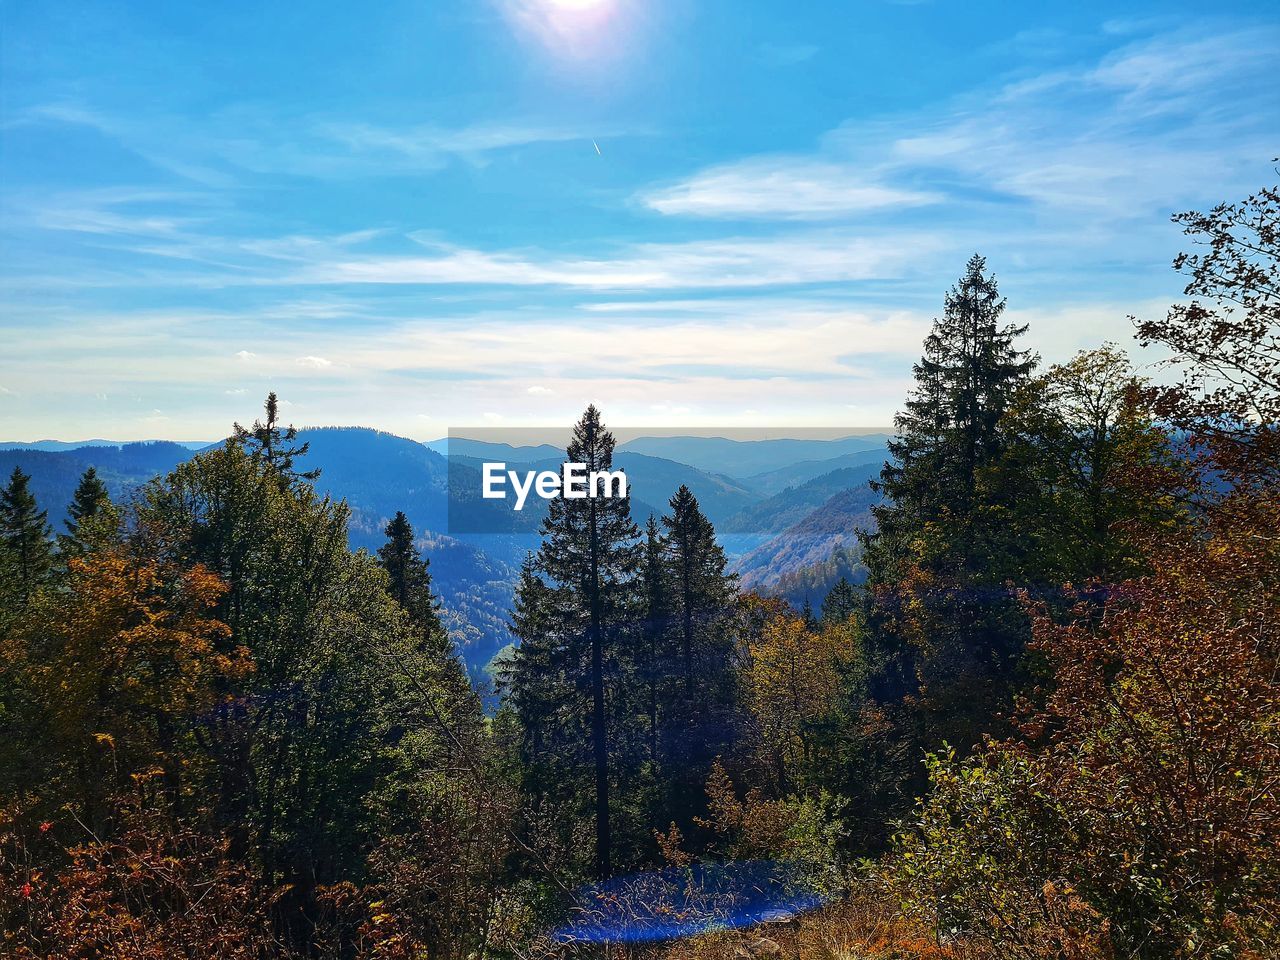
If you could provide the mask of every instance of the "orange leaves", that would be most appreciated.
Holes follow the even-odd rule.
[[[135,556],[121,548],[91,552],[70,560],[65,592],[57,597],[57,609],[44,609],[27,618],[12,635],[13,665],[44,707],[50,739],[45,752],[65,758],[77,797],[83,802],[110,790],[112,782],[127,785],[134,774],[167,768],[175,776],[180,744],[191,719],[214,707],[219,683],[248,674],[254,666],[245,648],[230,645],[230,629],[213,614],[227,587],[219,577],[201,565],[186,569]]]
[[[764,618],[758,632],[747,645],[748,661],[743,675],[747,704],[759,732],[762,750],[790,769],[798,765],[807,757],[813,725],[831,712],[840,689],[842,670],[855,656],[857,639],[848,624],[826,625],[811,631],[802,619],[789,612],[774,609]]]
[[[1094,956],[1113,946],[1118,955],[1202,956],[1216,953],[1245,956],[1276,940],[1280,898],[1280,748],[1275,735],[1280,694],[1280,503],[1271,491],[1237,489],[1203,512],[1195,525],[1175,533],[1153,532],[1145,543],[1149,574],[1109,587],[1103,596],[1094,584],[1066,614],[1032,604],[1034,647],[1052,669],[1053,684],[1020,724],[1030,743],[992,743],[967,763],[944,757],[931,763],[932,793],[900,841],[906,855],[896,868],[918,905],[939,914],[942,921],[982,930],[997,944],[1021,943],[1035,956]]]
[[[227,589],[219,576],[200,565],[184,571],[172,570],[152,560],[137,560],[120,552],[107,552],[72,561],[72,591],[59,651],[64,682],[80,687],[95,679],[86,672],[108,681],[108,688],[96,683],[96,692],[103,697],[122,696],[130,708],[176,714],[208,705],[213,678],[245,675],[253,666],[243,647],[226,649],[231,630],[210,613]]]
[[[1151,549],[1152,576],[1121,585],[1106,603],[1100,624],[1082,607],[1073,621],[1057,625],[1042,610],[1035,622],[1035,645],[1055,667],[1057,683],[1037,721],[1057,731],[1056,740],[1079,762],[1057,770],[1059,787],[1085,815],[1107,816],[1098,799],[1106,796],[1142,821],[1131,829],[1152,829],[1176,873],[1188,872],[1172,882],[1193,886],[1207,882],[1225,893],[1244,879],[1238,873],[1243,863],[1275,861],[1263,851],[1280,843],[1280,799],[1269,785],[1280,778],[1280,750],[1274,739],[1280,647],[1280,506],[1269,493],[1238,493],[1231,511],[1213,511],[1202,528]]]
[[[53,885],[40,884],[35,877],[25,885],[34,910],[42,919],[38,928],[15,941],[16,957],[50,956],[75,960],[104,957],[161,960],[175,956],[197,956],[228,960],[244,960],[265,955],[276,944],[269,917],[272,898],[258,889],[250,871],[230,858],[226,840],[193,832],[131,809],[120,811],[126,827],[118,839],[95,840],[67,851],[70,858]]]

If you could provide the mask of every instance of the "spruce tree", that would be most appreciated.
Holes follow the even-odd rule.
[[[47,511],[41,511],[29,486],[31,477],[15,466],[8,484],[0,493],[0,538],[6,550],[11,579],[16,588],[15,593],[24,602],[46,581],[52,566],[51,528],[47,518]]]
[[[555,752],[552,741],[557,739],[556,719],[559,706],[571,703],[571,691],[565,687],[560,653],[563,648],[557,628],[560,621],[554,608],[552,590],[539,574],[535,558],[531,553],[524,560],[516,587],[511,615],[511,631],[520,642],[513,652],[510,671],[502,680],[505,696],[518,718],[523,737],[522,752],[526,775],[524,785],[527,792],[540,800],[549,793],[553,781],[545,771]]]
[[[555,687],[587,690],[586,704],[595,832],[595,873],[603,879],[612,873],[612,838],[610,816],[610,697],[624,703],[628,698],[612,688],[619,683],[625,659],[623,647],[635,605],[636,577],[640,559],[639,531],[631,518],[629,497],[589,497],[551,499],[542,527],[543,540],[535,561],[539,577],[523,582],[518,602],[524,604],[527,591],[543,591],[545,602],[540,605],[541,629],[557,639],[560,648],[549,669],[562,675],[551,679]],[[587,473],[611,470],[615,439],[604,427],[597,407],[590,405],[576,425],[567,452],[567,462],[584,465]],[[572,741],[563,744],[568,755],[577,750]]]
[[[669,502],[671,513],[662,517],[669,575],[671,579],[673,608],[680,639],[681,671],[686,695],[693,701],[697,685],[697,675],[700,670],[721,668],[715,654],[724,652],[711,650],[716,638],[715,624],[726,612],[734,591],[734,578],[726,574],[726,556],[716,540],[713,526],[701,511],[696,496],[683,484]]]
[[[965,273],[946,296],[944,312],[925,341],[923,357],[914,367],[916,382],[903,411],[895,418],[896,436],[888,445],[891,458],[875,487],[886,495],[886,502],[874,509],[878,531],[867,540],[867,562],[874,582],[893,582],[912,559],[911,552],[921,530],[929,523],[953,524],[949,559],[962,567],[976,560],[977,530],[971,522],[979,516],[981,480],[1000,462],[1007,446],[999,425],[1019,389],[1026,384],[1036,359],[1015,346],[1026,327],[1001,322],[1007,302],[1000,296],[994,276],[984,274],[985,259],[975,254],[968,262]],[[1000,496],[1002,492],[984,489],[981,497]]]
[[[667,696],[665,685],[671,672],[668,668],[669,653],[668,648],[671,625],[671,606],[670,587],[665,554],[666,544],[654,517],[650,516],[646,524],[642,564],[643,616],[639,632],[639,647],[637,654],[636,674],[643,688],[643,707],[646,719],[647,744],[650,764],[656,771],[660,763],[660,733]]]
[[[428,560],[423,558],[414,541],[414,530],[403,511],[398,511],[384,529],[387,542],[377,550],[378,561],[387,572],[390,582],[390,592],[400,605],[425,629],[435,630],[441,627],[437,599],[432,595]]]
[[[58,537],[59,552],[67,557],[82,555],[89,547],[89,542],[95,535],[95,529],[110,521],[114,511],[107,489],[94,467],[90,466],[81,477],[68,508],[68,518],[64,523],[67,533]]]
[[[817,630],[819,626],[819,621],[814,612],[811,600],[806,596],[800,612],[801,619],[804,625],[805,629],[812,632]]]
[[[669,502],[671,512],[662,518],[666,573],[670,596],[672,638],[676,660],[674,672],[679,681],[669,685],[668,723],[667,810],[662,821],[692,825],[693,817],[700,813],[703,793],[698,787],[705,782],[715,758],[727,751],[732,739],[733,689],[731,632],[726,627],[736,592],[735,577],[726,573],[726,558],[713,529],[688,486],[681,486]]]
[[[432,592],[429,563],[416,546],[413,528],[403,512],[398,511],[384,529],[387,541],[377,552],[378,563],[388,574],[388,591],[409,617],[425,667],[431,673],[446,696],[445,704],[451,716],[466,718],[479,707],[465,667],[440,615],[440,602]],[[449,719],[442,715],[433,718],[440,722]],[[456,728],[451,731],[455,738],[459,732]]]
[[[309,442],[297,443],[297,429],[291,425],[281,429],[278,420],[278,400],[275,391],[270,391],[264,404],[266,419],[257,419],[249,429],[237,423],[233,424],[233,435],[236,440],[244,444],[254,458],[268,463],[287,482],[316,480],[320,475],[320,469],[308,471],[294,471],[294,460],[309,453]]]
[[[896,423],[897,435],[889,446],[891,457],[877,486],[887,497],[875,510],[878,530],[863,539],[872,601],[868,614],[872,693],[879,699],[892,702],[909,696],[920,712],[915,722],[929,749],[945,738],[961,749],[981,738],[995,715],[1008,706],[1012,679],[1027,633],[1026,619],[1005,585],[1009,579],[1024,583],[1032,537],[1017,524],[1018,507],[1033,480],[1013,456],[1005,418],[1028,383],[1036,359],[1016,345],[1026,328],[1003,321],[1005,303],[981,256],[974,256],[946,298],[943,316],[935,321],[916,371],[916,385]]]
[[[859,598],[858,591],[845,577],[841,577],[824,600],[821,609],[821,621],[823,625],[836,625],[845,623],[858,609]]]

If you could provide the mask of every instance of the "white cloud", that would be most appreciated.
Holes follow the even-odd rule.
[[[531,395],[542,396],[553,395],[555,391],[547,387],[540,385],[534,385],[529,387],[528,387],[526,392]]]
[[[993,201],[1013,201],[1051,210],[1057,218],[1106,222],[1125,217],[1159,219],[1209,185],[1219,193],[1260,174],[1273,151],[1276,98],[1271,97],[1273,52],[1280,44],[1280,29],[1260,28],[1248,33],[1170,34],[1133,41],[1095,61],[1014,81],[995,89],[964,94],[934,108],[895,118],[849,122],[823,136],[811,154],[756,156],[699,170],[681,181],[645,191],[639,199],[650,208],[668,215],[790,220],[857,219],[874,212],[930,204],[972,220],[990,216]]]
[[[246,361],[254,359],[258,356],[256,353],[246,350],[241,350],[235,353],[236,358],[241,361]]]
[[[435,256],[368,256],[357,258],[336,258],[314,263],[295,274],[275,274],[261,282],[324,284],[479,284],[525,286],[556,286],[602,290],[621,289],[749,288],[776,285],[846,281],[903,276],[911,260],[938,246],[928,235],[911,233],[876,239],[847,232],[811,232],[765,238],[736,238],[678,243],[630,245],[609,258],[592,259],[559,257],[542,253],[496,253],[464,248],[443,248]]]
[[[891,187],[874,181],[853,166],[794,157],[776,157],[755,159],[708,169],[681,183],[650,192],[643,197],[644,204],[663,214],[710,217],[765,218],[812,220],[841,217],[866,211],[920,206],[940,199],[932,193]]]
[[[297,358],[296,363],[300,366],[312,369],[327,369],[333,365],[329,359],[319,356],[310,355]]]
[[[37,105],[17,113],[4,127],[56,124],[85,126],[111,138],[163,168],[206,187],[234,187],[238,174],[282,174],[336,180],[375,174],[432,172],[459,158],[477,164],[493,153],[531,145],[562,142],[616,134],[619,128],[595,126],[591,131],[528,119],[489,120],[453,127],[424,124],[380,125],[357,119],[296,117],[245,105],[220,111],[197,121],[159,113],[115,115],[78,102],[62,101]]]

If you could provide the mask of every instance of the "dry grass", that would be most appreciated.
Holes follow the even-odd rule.
[[[848,899],[790,922],[765,924],[746,930],[714,933],[663,946],[619,951],[618,960],[787,960],[992,960],[993,955],[975,945],[953,944],[939,945],[930,929],[903,916],[895,906],[880,898]]]

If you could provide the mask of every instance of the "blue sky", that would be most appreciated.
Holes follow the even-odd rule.
[[[1271,160],[1280,152],[1280,19],[1271,3],[1115,3],[759,2],[748,0],[479,0],[354,3],[82,4],[44,0],[0,5],[0,438],[217,438],[275,388],[298,424],[367,424],[426,440],[453,426],[566,423],[593,399],[613,422],[637,425],[871,425],[888,423],[906,391],[922,337],[969,253],[985,253],[1032,345],[1051,361],[1106,339],[1129,342],[1128,314],[1160,311],[1181,289],[1168,264],[1182,241],[1168,214],[1242,196],[1276,178]]]

